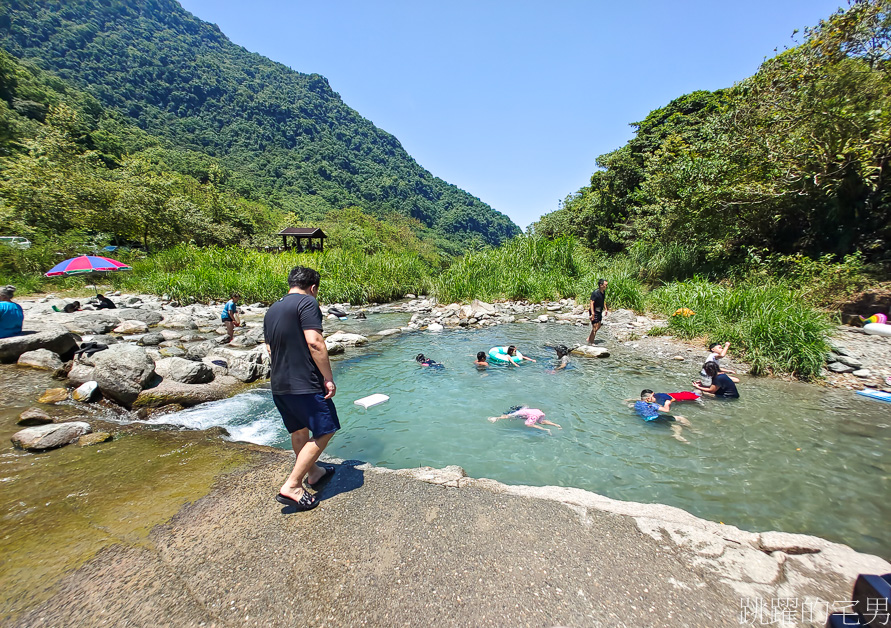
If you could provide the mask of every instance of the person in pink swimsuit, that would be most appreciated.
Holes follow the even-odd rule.
[[[545,419],[545,413],[539,409],[535,409],[524,406],[521,407],[513,408],[507,413],[496,417],[489,417],[488,420],[493,423],[501,419],[518,418],[523,418],[526,426],[546,431],[550,434],[551,430],[542,426],[544,425],[556,426],[559,430],[563,428],[561,426]]]

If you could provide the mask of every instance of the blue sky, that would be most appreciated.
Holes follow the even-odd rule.
[[[764,58],[793,43],[792,31],[814,25],[844,4],[841,0],[749,0],[745,2],[642,0],[628,3],[572,0],[550,2],[506,1],[345,0],[308,2],[296,0],[180,0],[197,17],[216,24],[235,43],[299,71],[324,75],[346,104],[399,139],[407,151],[427,170],[477,196],[525,228],[541,215],[557,208],[558,201],[588,183],[597,156],[621,146],[632,137],[630,123],[641,120],[652,110],[694,90],[727,87],[755,72]]]

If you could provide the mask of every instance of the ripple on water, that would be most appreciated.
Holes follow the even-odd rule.
[[[844,391],[824,390],[808,385],[742,376],[741,400],[675,404],[675,410],[692,420],[694,430],[684,430],[689,446],[674,440],[667,425],[640,421],[627,404],[645,387],[668,392],[689,389],[700,364],[639,356],[610,340],[611,358],[604,360],[574,358],[571,370],[552,374],[554,352],[543,346],[548,343],[570,344],[584,338],[583,327],[529,324],[442,333],[419,333],[390,337],[334,362],[338,391],[336,401],[343,429],[331,443],[328,454],[393,467],[461,465],[472,477],[486,477],[513,484],[576,486],[618,499],[671,504],[703,517],[754,530],[776,529],[817,535],[850,544],[859,550],[890,556],[887,546],[875,540],[884,538],[891,508],[883,497],[889,494],[889,406]],[[291,446],[267,390],[254,391],[157,419],[197,428],[224,425],[235,439],[282,447]],[[491,424],[485,419],[520,403],[540,408],[564,428],[551,435],[508,420]],[[511,343],[539,362],[518,368],[496,367],[480,373],[471,365],[476,352]],[[351,401],[378,392],[388,394],[391,401],[365,411]],[[412,360],[419,351],[446,365],[442,371],[422,368]]]

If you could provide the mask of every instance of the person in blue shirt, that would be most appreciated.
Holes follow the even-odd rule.
[[[677,415],[668,414],[672,401],[670,399],[666,401],[661,406],[657,401],[654,392],[649,389],[644,389],[641,393],[639,401],[635,402],[634,407],[635,411],[647,422],[660,421],[664,421],[669,422],[674,438],[685,443],[689,443],[681,434],[683,426],[691,427],[691,423],[684,417]]]
[[[230,300],[224,305],[221,318],[228,334],[228,342],[232,342],[234,335],[234,328],[241,325],[237,311],[237,304],[241,297],[238,293],[232,293],[230,296]]]
[[[20,334],[23,326],[23,312],[22,307],[12,301],[15,291],[15,287],[10,284],[0,288],[0,338],[8,338]]]

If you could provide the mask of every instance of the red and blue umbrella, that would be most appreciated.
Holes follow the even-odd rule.
[[[101,271],[114,271],[131,270],[131,267],[119,261],[99,256],[84,255],[63,261],[55,266],[44,275],[48,277],[61,276]]]

